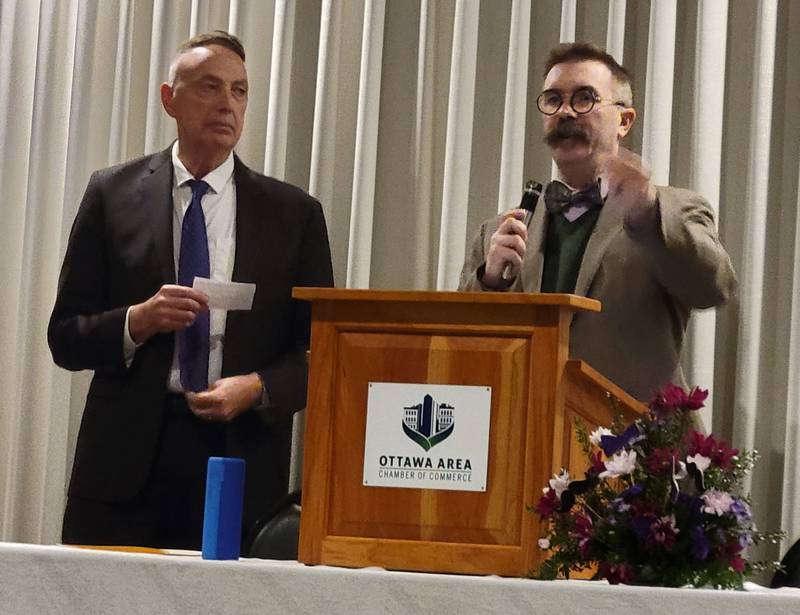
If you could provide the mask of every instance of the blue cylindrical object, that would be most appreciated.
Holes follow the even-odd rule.
[[[202,559],[225,560],[238,559],[240,551],[245,469],[245,461],[239,458],[217,457],[210,457],[208,461],[202,546]]]

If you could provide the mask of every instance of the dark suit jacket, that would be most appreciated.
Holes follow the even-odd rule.
[[[108,502],[128,500],[138,494],[146,483],[155,454],[165,403],[166,385],[174,347],[174,334],[158,334],[138,348],[130,368],[125,367],[122,338],[126,308],[152,296],[163,284],[175,283],[172,225],[172,180],[171,149],[98,172],[91,178],[72,228],[59,282],[57,298],[48,329],[48,340],[56,364],[71,370],[95,370],[80,428],[69,494]],[[291,299],[292,286],[332,286],[332,269],[326,228],[321,205],[301,189],[251,171],[236,158],[234,169],[236,189],[236,251],[232,280],[257,284],[252,311],[228,313],[223,353],[222,377],[258,371],[267,385],[272,408],[245,412],[226,426],[227,453],[244,457],[247,463],[245,523],[250,523],[287,490],[292,413],[305,406],[307,375],[305,354],[309,341],[310,306]]]

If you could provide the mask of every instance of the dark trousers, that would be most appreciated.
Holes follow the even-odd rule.
[[[225,455],[225,434],[223,424],[203,422],[191,413],[182,395],[169,395],[156,458],[149,478],[143,491],[131,500],[120,502],[105,502],[79,497],[68,497],[61,540],[66,544],[126,545],[197,550],[201,548],[207,460],[211,456]]]

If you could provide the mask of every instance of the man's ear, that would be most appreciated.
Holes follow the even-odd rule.
[[[618,138],[621,139],[625,137],[630,131],[634,123],[636,116],[636,110],[632,107],[625,107],[620,114],[620,122],[618,128]]]
[[[160,89],[160,93],[162,104],[167,114],[171,117],[175,117],[173,101],[174,99],[173,93],[171,85],[165,82],[161,84]]]

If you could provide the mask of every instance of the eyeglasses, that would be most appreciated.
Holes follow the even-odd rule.
[[[599,102],[608,102],[621,107],[627,107],[628,105],[621,101],[614,101],[610,99],[602,99],[592,88],[584,87],[574,91],[569,101],[569,105],[577,115],[581,115],[591,112]],[[537,97],[537,106],[540,112],[548,116],[556,114],[562,107],[564,103],[564,99],[561,93],[555,90],[546,90]]]

